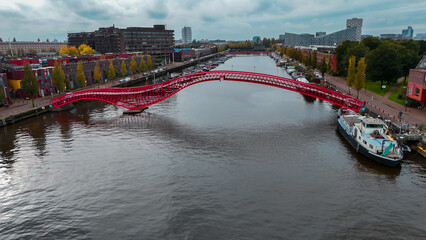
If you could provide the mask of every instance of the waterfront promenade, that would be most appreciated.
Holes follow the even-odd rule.
[[[417,126],[421,124],[426,124],[426,111],[420,109],[407,107],[407,111],[405,111],[406,107],[370,91],[363,89],[359,90],[359,99],[366,102],[366,108],[367,108],[386,119],[388,119],[394,122],[399,122],[399,113],[402,112],[401,121]],[[357,90],[351,89],[349,94],[349,88],[346,84],[344,79],[340,77],[332,76],[328,74],[325,74],[325,77],[327,84],[331,84],[335,86],[338,90],[346,94],[356,97],[357,95]]]

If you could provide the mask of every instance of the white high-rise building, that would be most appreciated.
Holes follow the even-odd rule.
[[[192,43],[192,34],[191,27],[186,27],[186,26],[182,28],[182,43],[184,44],[188,44]]]
[[[346,29],[347,28],[357,27],[356,34],[356,39],[357,41],[361,41],[362,27],[363,19],[361,18],[353,18],[351,19],[347,19],[346,25]]]

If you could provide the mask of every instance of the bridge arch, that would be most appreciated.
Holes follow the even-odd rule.
[[[164,100],[175,94],[185,88],[198,83],[202,82],[219,80],[224,81],[238,81],[254,83],[276,87],[300,93],[309,96],[318,98],[329,102],[358,112],[363,103],[357,99],[322,87],[285,78],[266,74],[236,71],[209,71],[189,74],[157,84],[138,87],[124,88],[101,88],[84,90],[70,93],[53,98],[51,102],[54,108],[57,108],[76,101],[85,100],[97,100],[106,102],[132,110],[144,108]]]

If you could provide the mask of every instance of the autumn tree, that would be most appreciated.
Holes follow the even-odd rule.
[[[78,49],[74,46],[72,46],[68,48],[68,52],[67,53],[72,56],[77,56],[78,54]]]
[[[54,65],[54,67],[52,71],[52,79],[53,85],[57,88],[59,92],[61,91],[65,91],[65,87],[66,85],[65,80],[65,76],[64,72],[61,67],[60,63],[57,60]]]
[[[94,80],[98,83],[99,83],[101,79],[101,75],[99,63],[98,61],[94,69]]]
[[[327,62],[327,71],[330,72],[331,72],[332,68],[331,70],[331,56],[330,54]]]
[[[94,54],[95,52],[95,50],[94,50],[89,46],[85,44],[81,44],[78,48],[78,52],[80,55],[89,54]]]
[[[132,73],[132,74],[136,73],[137,68],[137,64],[134,58],[134,57],[133,55],[130,63],[130,67],[129,68]]]
[[[61,46],[59,53],[61,55],[68,54],[68,46],[66,45],[62,45],[64,46]]]
[[[31,67],[28,63],[24,67],[24,73],[25,73],[24,77],[21,82],[22,88],[24,92],[25,93],[31,96],[32,100],[32,105],[34,108],[34,99],[38,94],[38,83],[36,77],[35,77]]]
[[[356,59],[355,56],[351,56],[349,60],[348,70],[346,79],[346,83],[350,88],[353,84],[355,79],[356,65],[355,67],[356,61],[355,63]]]
[[[354,85],[354,87],[357,91],[357,99],[359,96],[359,90],[361,90],[365,83],[365,68],[366,70],[365,58],[361,58],[358,62],[357,72],[356,73],[353,85]]]
[[[141,72],[144,72],[146,70],[146,66],[145,61],[142,55],[140,64],[139,68],[140,73]]]
[[[121,68],[120,73],[121,71],[122,76],[126,76],[127,75],[127,71],[126,66],[124,59],[123,59],[121,64]]]
[[[83,70],[83,66],[81,60],[79,63],[78,61],[77,68],[77,81],[80,87],[84,87],[85,86],[86,78]]]
[[[153,69],[153,65],[151,57],[151,55],[148,55],[147,58],[147,66],[149,70],[152,70]]]
[[[111,80],[112,79],[116,76],[115,70],[113,64],[113,60],[111,59],[109,66],[108,72],[108,76]]]

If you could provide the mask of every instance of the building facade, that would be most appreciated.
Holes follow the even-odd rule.
[[[406,95],[408,97],[418,101],[422,102],[422,107],[425,108],[426,104],[426,54],[415,69],[410,69]]]
[[[403,29],[402,31],[402,35],[406,37],[408,39],[412,39],[413,37],[413,30],[411,26],[408,26],[407,29]]]
[[[310,36],[291,33],[285,33],[285,46],[305,46],[316,45],[335,46],[339,45],[344,40],[356,41],[356,35],[357,27],[353,27],[319,37],[314,37]]]
[[[182,29],[182,43],[185,44],[191,44],[192,42],[192,32],[191,27],[187,27],[185,25]]]
[[[356,31],[356,41],[361,41],[362,29],[363,19],[359,18],[353,18],[351,19],[347,19],[346,23],[346,27],[347,29],[355,27],[357,28]]]
[[[10,55],[12,54],[16,56],[18,55],[22,55],[26,53],[29,53],[34,50],[38,53],[43,52],[50,52],[53,50],[58,53],[60,49],[63,45],[67,44],[63,42],[38,42],[22,41],[17,42],[9,41],[7,42],[0,42],[0,55]]]
[[[170,59],[173,53],[174,39],[174,30],[167,30],[165,25],[155,25],[151,28],[147,27],[130,27],[123,29],[117,28],[114,26],[106,28],[100,28],[93,32],[68,33],[68,45],[77,47],[83,43],[89,45],[96,51],[103,54],[108,53],[138,52],[158,58],[166,59]]]
[[[343,41],[347,40],[354,41],[360,41],[361,37],[362,19],[356,18],[348,19],[346,23],[346,29],[342,30],[329,34],[325,34],[325,32],[317,32],[315,36],[311,34],[303,34],[285,33],[284,38],[285,46],[304,46],[306,47],[312,45],[318,45],[335,46],[339,45]]]

